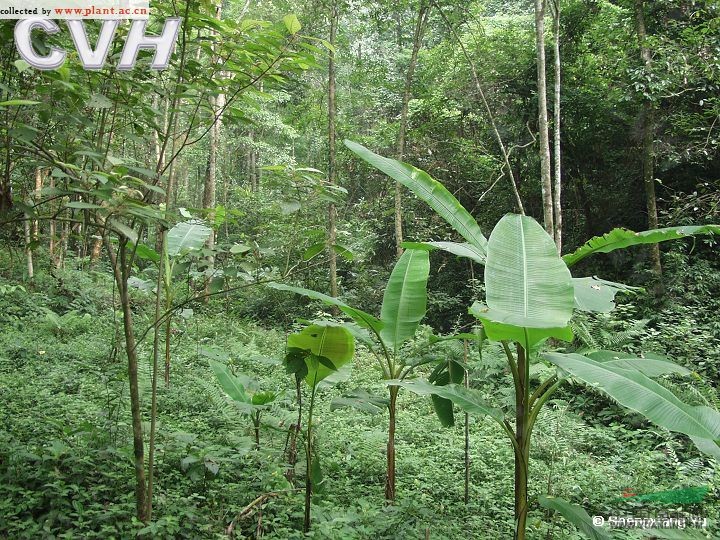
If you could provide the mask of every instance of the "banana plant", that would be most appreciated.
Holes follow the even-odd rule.
[[[165,384],[169,385],[171,354],[170,346],[172,315],[171,310],[175,297],[175,292],[173,288],[173,278],[188,267],[180,261],[189,253],[201,250],[213,230],[197,219],[192,219],[178,223],[166,232],[161,255],[145,244],[138,244],[136,250],[137,256],[142,259],[150,260],[157,265],[162,267],[162,286],[165,297],[165,308],[168,313],[165,322],[165,365],[164,376]],[[151,289],[155,287],[151,285],[144,284]],[[143,282],[137,279],[142,287]]]
[[[256,450],[260,448],[260,431],[262,413],[283,394],[270,390],[253,390],[253,386],[257,386],[256,382],[249,378],[233,372],[228,365],[213,359],[209,359],[210,366],[224,392],[236,405],[242,414],[246,414],[250,416],[253,426]]]
[[[499,221],[488,239],[483,236],[475,220],[441,184],[419,169],[375,154],[355,143],[346,141],[346,146],[364,159],[407,187],[437,211],[468,243],[431,242],[408,244],[408,248],[443,249],[485,265],[485,303],[475,302],[468,311],[482,323],[487,339],[502,343],[515,387],[515,408],[508,411],[486,404],[477,392],[456,384],[436,385],[424,380],[391,381],[390,384],[407,388],[420,395],[434,395],[449,400],[469,413],[487,416],[497,422],[509,439],[515,455],[514,525],[516,540],[525,540],[530,497],[527,490],[532,430],[544,404],[563,383],[573,379],[603,392],[622,405],[664,428],[687,435],[700,451],[720,459],[720,413],[710,408],[687,405],[654,379],[664,375],[687,375],[689,371],[663,358],[631,358],[628,354],[596,350],[585,355],[556,352],[543,353],[541,347],[549,337],[568,342],[574,339],[569,323],[575,309],[586,311],[611,311],[617,294],[634,288],[590,277],[573,278],[568,267],[594,253],[607,252],[633,245],[659,242],[690,235],[719,233],[720,226],[676,227],[636,233],[621,228],[592,239],[572,253],[560,258],[552,239],[534,219],[523,215],[508,214]],[[556,497],[540,496],[537,503],[561,514],[590,538],[610,538],[604,529],[595,526],[582,508]],[[533,387],[530,375],[530,364],[542,362],[557,366],[554,374]]]
[[[424,318],[427,307],[427,282],[429,274],[429,255],[427,251],[419,250],[406,250],[396,263],[385,288],[379,319],[372,315],[350,306],[340,300],[315,291],[277,283],[268,285],[276,289],[294,292],[336,307],[352,319],[360,327],[368,332],[356,332],[356,336],[362,338],[363,342],[373,353],[384,380],[404,380],[413,370],[415,366],[408,362],[403,353],[403,345],[414,337],[420,322]],[[396,484],[395,473],[395,444],[398,386],[390,386],[388,403],[389,421],[387,447],[387,464],[385,490],[385,496],[388,501],[394,501]]]
[[[354,352],[354,337],[347,328],[327,322],[319,322],[308,326],[299,332],[288,336],[287,351],[284,361],[287,373],[294,374],[297,384],[304,380],[310,388],[311,393],[306,425],[306,471],[304,521],[304,532],[309,532],[311,523],[311,503],[313,491],[321,481],[319,462],[314,449],[313,416],[317,389],[322,381],[328,379],[352,359]]]

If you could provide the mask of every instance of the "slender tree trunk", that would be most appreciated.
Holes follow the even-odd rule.
[[[654,174],[654,142],[655,120],[655,107],[650,99],[645,99],[643,104],[642,147],[642,176],[646,198],[646,203],[648,218],[648,229],[658,228],[658,220]],[[652,55],[647,43],[647,36],[644,13],[644,0],[634,0],[636,30],[641,58],[648,71],[652,65]],[[649,246],[652,261],[653,271],[659,279],[662,275],[662,269],[659,244],[655,243]]]
[[[562,253],[562,215],[561,194],[562,190],[561,161],[561,67],[560,44],[560,26],[561,0],[554,0],[553,26],[554,42],[554,123],[553,127],[554,137],[554,188],[553,192],[554,214],[554,239],[557,247],[558,253]]]
[[[390,397],[389,404],[389,420],[387,450],[387,469],[386,474],[385,497],[387,502],[393,503],[395,499],[396,485],[395,444],[396,421],[398,386],[389,386],[389,393]]]
[[[413,78],[417,62],[418,55],[426,25],[428,15],[429,11],[429,7],[424,0],[420,0],[414,33],[412,50],[410,60],[406,74],[400,118],[400,122],[397,141],[397,159],[402,161],[404,156],[406,139],[408,108],[411,95]],[[401,246],[403,240],[402,215],[402,186],[399,182],[395,182],[395,229],[396,251],[398,257],[402,256],[403,250]]]
[[[31,281],[34,277],[34,270],[32,246],[32,222],[28,214],[25,214],[25,219],[23,220],[24,228],[24,234],[26,258],[27,279]]]
[[[51,264],[53,268],[57,268],[56,255],[56,220],[52,216],[49,221],[49,252]],[[55,186],[55,179],[51,174],[49,177],[49,186],[52,190]],[[54,215],[54,203],[50,208],[51,215],[55,216]]]
[[[146,499],[147,491],[144,458],[144,444],[138,375],[138,363],[131,307],[128,291],[128,281],[130,270],[127,263],[127,239],[120,238],[118,249],[119,259],[114,250],[114,247],[106,235],[104,240],[107,251],[109,255],[118,292],[123,315],[125,346],[128,363],[133,440],[136,483],[135,487],[137,519],[143,522],[147,522],[147,506]]]
[[[215,231],[211,224],[214,220],[214,212],[212,211],[216,204],[217,155],[220,135],[221,113],[225,103],[224,95],[221,94],[216,97],[211,95],[209,99],[211,109],[213,112],[213,124],[209,131],[209,145],[203,195],[202,207],[207,210],[211,210],[208,216],[208,222],[210,223],[212,230],[207,240],[206,245],[208,249],[212,250],[215,245]],[[205,292],[204,302],[207,303],[209,299],[207,295],[210,290],[211,278],[214,265],[214,257],[210,255],[206,258],[209,271]],[[216,19],[222,19],[221,5],[216,8]],[[213,62],[217,61],[213,56]]]
[[[545,55],[545,41],[544,37],[545,29],[545,0],[535,0],[536,53],[537,61],[538,124],[540,144],[539,150],[541,167],[541,188],[543,205],[544,225],[546,231],[552,236],[554,231],[552,185],[551,172],[547,102],[546,64]]]
[[[336,97],[335,54],[332,50],[329,55],[328,72],[328,181],[331,185],[337,182],[336,166]],[[330,295],[336,297],[338,293],[337,276],[337,258],[335,250],[336,238],[336,226],[337,212],[335,204],[331,202],[328,208],[328,249],[329,263]],[[338,21],[338,11],[337,0],[331,0],[330,15],[330,29],[329,42],[331,46],[335,46]]]

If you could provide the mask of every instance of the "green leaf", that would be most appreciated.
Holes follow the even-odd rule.
[[[160,256],[156,251],[145,244],[137,244],[136,254],[140,259],[149,260],[155,262],[159,262]]]
[[[349,316],[360,326],[364,328],[372,329],[376,332],[380,332],[383,326],[382,322],[373,316],[361,310],[352,307],[337,299],[316,291],[277,283],[269,283],[268,287],[280,290],[288,291],[303,295],[309,298],[322,301],[327,304],[335,306]]]
[[[238,378],[231,371],[227,365],[213,359],[209,359],[208,361],[220,385],[228,396],[234,401],[240,403],[252,403],[251,399],[247,394],[244,387]]]
[[[403,242],[402,246],[409,249],[440,249],[460,257],[468,258],[480,264],[484,264],[486,259],[485,251],[469,243],[460,243],[452,242],[439,241],[435,242]]]
[[[572,253],[564,255],[563,258],[567,265],[571,266],[588,256],[598,252],[607,253],[619,249],[641,244],[653,244],[669,240],[683,238],[694,235],[709,234],[720,234],[720,225],[702,225],[700,226],[684,226],[655,229],[639,232],[635,232],[627,229],[617,228],[601,236],[594,237]]]
[[[181,252],[201,249],[202,248],[212,232],[210,228],[195,219],[190,221],[177,223],[173,228],[168,231],[166,239],[167,252],[170,257],[178,256]]]
[[[706,407],[688,405],[682,402],[671,392],[639,371],[628,370],[613,365],[609,362],[599,362],[577,354],[548,353],[543,357],[573,376],[589,385],[602,391],[622,405],[641,414],[657,425],[666,429],[702,439],[711,440],[720,439],[720,413]]]
[[[575,307],[580,310],[588,312],[599,312],[606,313],[612,311],[615,307],[614,299],[616,294],[620,292],[631,292],[642,291],[642,288],[629,286],[600,279],[596,277],[572,278],[574,294]]]
[[[27,70],[30,66],[30,64],[23,59],[20,59],[13,62],[13,63],[20,74]]]
[[[691,374],[691,371],[665,358],[657,357],[652,357],[650,353],[644,358],[631,357],[626,353],[622,353],[602,350],[588,353],[584,356],[596,361],[605,363],[608,365],[630,370],[635,370],[640,372],[651,378],[672,374],[687,376]]]
[[[382,339],[386,345],[396,351],[404,341],[414,336],[420,322],[425,315],[427,306],[427,282],[430,268],[428,251],[406,250],[397,262],[388,281],[384,294],[381,310],[381,319],[384,325],[380,333]]]
[[[286,28],[291,35],[296,34],[301,28],[301,24],[298,19],[296,15],[290,14],[283,17],[283,22]]]
[[[419,379],[401,381],[397,380],[385,381],[388,386],[399,386],[407,389],[421,396],[436,395],[449,400],[462,409],[472,414],[488,416],[501,424],[504,419],[503,412],[499,409],[490,406],[485,403],[480,392],[473,389],[467,389],[460,385],[456,384],[450,384],[442,386],[436,386],[427,381]]]
[[[554,242],[544,229],[532,218],[515,214],[508,214],[501,219],[493,230],[488,243],[485,270],[486,302],[489,309],[484,316],[492,321],[527,328],[552,328],[565,327],[573,314],[574,296],[570,272],[558,255]]]
[[[454,361],[450,360],[443,363],[440,370],[435,370],[427,380],[436,386],[443,386],[449,384],[457,384],[462,382],[465,374],[465,370],[462,365]],[[454,414],[452,401],[432,393],[431,398],[435,412],[443,427],[450,427],[454,426]]]
[[[103,95],[98,93],[96,93],[91,95],[91,96],[86,105],[91,108],[99,109],[112,108],[113,103],[110,99]]]
[[[36,105],[42,102],[35,101],[23,99],[16,99],[0,102],[0,106],[23,106]]]
[[[325,242],[317,242],[306,249],[302,256],[303,260],[307,261],[311,259],[323,251],[325,250],[326,244]]]
[[[65,204],[65,208],[82,209],[101,209],[103,206],[95,204],[81,201],[72,201],[74,202],[69,202]]]
[[[108,222],[115,231],[121,234],[126,237],[129,241],[133,243],[137,243],[137,232],[127,225],[115,219],[108,219]]]
[[[331,411],[343,408],[353,408],[371,414],[383,413],[389,405],[389,400],[383,397],[374,395],[363,389],[356,389],[351,392],[340,397],[335,398],[331,401],[330,408]]]
[[[252,248],[246,244],[236,243],[228,250],[232,254],[241,254],[246,253],[252,250]]]
[[[487,241],[474,218],[444,186],[425,172],[410,165],[378,155],[359,144],[345,139],[344,145],[361,158],[403,185],[424,201],[444,219],[464,238],[471,244],[484,253]]]
[[[550,328],[525,328],[496,321],[491,318],[492,314],[488,307],[481,303],[476,301],[468,310],[469,313],[481,321],[487,338],[492,341],[511,341],[523,344],[527,341],[531,348],[550,337],[553,337],[568,342],[572,341],[574,337],[572,330],[570,326]]]
[[[562,515],[565,519],[576,527],[587,537],[593,540],[610,540],[612,537],[605,531],[601,528],[594,525],[592,520],[585,510],[580,506],[570,503],[564,499],[547,495],[541,495],[538,499],[539,504],[545,508],[556,511]]]
[[[354,353],[354,340],[352,334],[346,329],[340,326],[325,324],[314,324],[304,328],[301,332],[289,335],[287,340],[288,348],[309,351],[314,355],[305,358],[309,370],[304,380],[312,387],[351,360]],[[325,365],[316,357],[321,357],[328,360],[332,367]]]
[[[348,261],[352,261],[354,257],[353,253],[345,246],[341,244],[334,244],[333,249],[336,253]]]

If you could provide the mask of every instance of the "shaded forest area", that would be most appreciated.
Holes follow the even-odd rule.
[[[155,50],[142,50],[133,69],[117,69],[131,24],[118,24],[103,69],[88,69],[65,20],[56,32],[32,31],[29,45],[38,57],[68,51],[58,68],[40,71],[18,50],[15,20],[0,20],[0,519],[1,538],[275,538],[684,539],[720,537],[720,318],[720,6],[715,0],[385,0],[185,0],[152,2],[147,33],[160,35],[169,17],[181,19],[174,50],[166,69],[151,69]],[[84,21],[90,45],[99,40],[101,21]]]

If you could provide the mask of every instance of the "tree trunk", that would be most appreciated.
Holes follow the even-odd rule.
[[[554,238],[557,248],[559,254],[562,250],[562,216],[561,193],[562,189],[561,162],[561,68],[560,45],[560,26],[561,0],[554,0],[553,26],[554,42],[554,124],[553,128],[554,134],[554,188],[553,192],[554,214]]]
[[[336,183],[337,179],[336,170],[336,128],[335,124],[336,108],[335,54],[332,50],[329,55],[328,72],[328,181],[331,185]],[[335,205],[331,202],[328,208],[328,249],[329,263],[330,295],[335,298],[338,294],[337,277],[337,259],[335,250],[336,238],[336,225],[337,211]],[[338,21],[338,11],[337,0],[332,0],[330,10],[330,29],[329,42],[331,46],[335,46]]]
[[[222,110],[225,104],[224,95],[220,93],[217,97],[213,96],[209,96],[210,106],[213,113],[213,123],[209,131],[209,145],[202,204],[203,209],[210,210],[208,214],[207,219],[212,229],[206,243],[207,248],[211,250],[215,247],[215,231],[212,225],[214,218],[214,210],[216,203],[217,153],[218,149]],[[204,302],[208,302],[214,264],[214,257],[210,254],[206,259],[208,266],[208,276],[206,283]],[[220,20],[222,15],[221,10],[221,6],[216,6],[216,19]],[[213,62],[217,61],[213,56]],[[214,44],[212,48],[214,50]]]
[[[136,483],[135,487],[137,519],[143,522],[147,522],[146,485],[144,458],[144,446],[138,375],[138,363],[131,307],[128,291],[128,281],[130,270],[127,263],[127,239],[120,238],[118,249],[119,257],[115,254],[114,247],[107,236],[104,240],[111,262],[114,276],[118,290],[123,316],[123,320],[126,354],[128,361],[128,372],[129,380],[132,424]]]
[[[390,399],[389,404],[389,420],[387,450],[387,469],[386,474],[385,497],[389,503],[393,503],[395,499],[396,480],[395,475],[396,470],[395,461],[395,442],[396,420],[397,397],[399,389],[399,386],[389,386]]]
[[[413,46],[409,64],[406,73],[397,142],[397,159],[402,161],[404,156],[407,127],[407,120],[409,101],[411,96],[412,84],[418,56],[426,24],[429,11],[429,7],[424,0],[420,0],[413,38]],[[400,257],[404,251],[401,245],[403,241],[402,216],[402,187],[400,183],[396,181],[395,186],[395,228],[396,250],[397,256]]]
[[[539,150],[541,167],[541,188],[543,205],[544,225],[546,231],[552,236],[554,231],[552,185],[550,156],[547,102],[546,65],[545,56],[545,42],[544,38],[545,28],[544,18],[545,14],[545,0],[535,0],[536,51],[537,63],[538,124],[540,144]]]
[[[646,98],[643,103],[642,132],[642,176],[645,193],[648,218],[648,229],[658,228],[658,220],[654,174],[654,151],[655,107],[651,100]],[[648,71],[652,65],[652,55],[647,43],[647,37],[644,14],[644,0],[635,0],[634,4],[636,29],[641,58]],[[652,262],[653,270],[657,278],[662,277],[662,269],[659,244],[655,243],[649,246]]]

